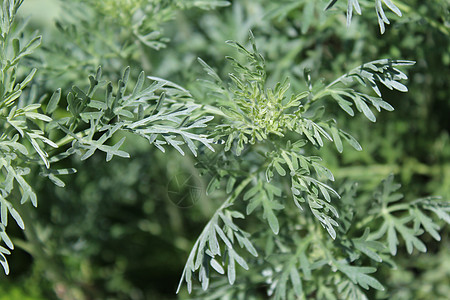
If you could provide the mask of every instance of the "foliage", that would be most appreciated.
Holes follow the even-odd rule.
[[[231,84],[227,86],[205,61],[200,60],[205,70],[215,80],[205,82],[214,92],[210,95],[217,98],[216,105],[221,107],[223,119],[213,134],[217,140],[224,140],[224,156],[235,155],[239,157],[239,173],[230,169],[225,175],[213,177],[213,181],[227,181],[227,190],[231,192],[235,183],[243,182],[233,192],[240,194],[242,189],[250,182],[254,182],[242,196],[242,200],[247,201],[246,214],[250,215],[260,205],[263,209],[262,218],[266,220],[274,237],[274,244],[287,244],[280,234],[280,224],[276,211],[285,209],[286,198],[291,197],[301,212],[305,203],[310,210],[305,219],[297,218],[297,222],[308,224],[315,218],[334,240],[338,238],[344,253],[334,253],[332,243],[323,250],[326,240],[318,239],[316,247],[325,252],[323,257],[310,258],[308,253],[293,251],[286,262],[277,270],[271,272],[269,295],[274,295],[276,299],[294,296],[287,293],[288,280],[296,297],[308,297],[314,290],[303,291],[301,279],[327,265],[333,272],[340,271],[345,277],[337,275],[335,281],[338,296],[353,294],[355,299],[362,298],[364,294],[355,284],[365,289],[370,287],[380,290],[384,289],[380,282],[368,274],[375,272],[377,268],[361,266],[358,260],[362,253],[380,263],[385,245],[377,241],[388,231],[388,244],[391,255],[395,255],[398,242],[395,229],[404,237],[409,254],[413,245],[419,250],[426,251],[425,245],[415,236],[421,233],[420,224],[433,234],[437,234],[437,225],[416,206],[412,217],[395,220],[390,214],[384,215],[386,221],[370,240],[368,227],[360,238],[349,236],[347,227],[337,222],[355,208],[343,206],[339,211],[331,202],[331,197],[341,197],[326,181],[334,181],[334,177],[330,170],[320,164],[321,158],[317,156],[306,156],[308,143],[320,149],[324,144],[324,139],[334,142],[338,151],[343,152],[342,138],[346,140],[357,150],[361,150],[361,146],[352,136],[338,128],[335,120],[325,121],[325,106],[320,106],[330,95],[348,115],[354,116],[353,105],[371,121],[377,120],[367,104],[373,105],[379,112],[381,108],[392,111],[393,107],[382,99],[377,83],[382,83],[388,88],[406,92],[406,87],[397,81],[408,77],[395,66],[412,65],[412,61],[401,61],[381,60],[368,63],[354,69],[327,85],[313,85],[309,73],[305,74],[309,91],[284,97],[289,88],[288,78],[271,89],[266,87],[266,74],[263,57],[257,51],[253,36],[250,35],[251,51],[236,42],[229,42],[246,56],[249,65],[245,65],[233,58],[229,58],[236,72],[230,74]],[[249,268],[245,259],[237,254],[233,247],[234,240],[256,257],[257,252],[248,239],[234,239],[233,235],[241,231],[229,218],[225,222],[224,213],[244,218],[243,214],[227,210],[231,203],[236,202],[237,195],[232,195],[216,212],[207,225],[194,246],[182,275],[188,286],[188,292],[192,290],[193,275],[198,269],[200,281],[204,290],[208,288],[210,273],[213,269],[221,274],[227,273],[229,284],[235,284],[235,260],[245,269]],[[350,85],[355,81],[373,89],[379,98],[354,90]],[[381,203],[398,200],[395,195],[389,199],[391,176],[384,185],[384,197],[377,197]],[[246,180],[240,179],[245,161],[252,161],[250,175]],[[291,185],[290,190],[284,191],[280,188],[283,181],[275,175],[275,170],[281,178],[288,176]],[[441,215],[445,213],[445,204],[433,203]],[[305,235],[299,234],[297,239],[306,241],[313,232],[309,231]],[[414,231],[403,226],[412,220],[416,223]],[[338,237],[335,227],[339,227],[344,237]],[[219,238],[224,243],[223,253],[218,242]],[[368,222],[378,219],[374,213]],[[297,269],[297,263],[303,269],[300,274]],[[336,87],[338,83],[345,84],[343,88]],[[312,247],[312,241],[302,247]],[[297,261],[297,257],[302,257],[304,261]],[[315,266],[309,269],[309,261]],[[351,266],[345,257],[350,257]],[[317,291],[321,291],[321,286],[316,286]],[[216,260],[219,255],[221,263]]]
[[[26,284],[29,296],[51,299],[172,299],[176,290],[180,298],[223,299],[373,299],[383,298],[410,299],[445,298],[449,291],[446,245],[449,218],[448,187],[448,97],[445,80],[450,60],[448,54],[448,4],[444,0],[426,4],[416,1],[312,1],[308,0],[170,1],[49,1],[61,11],[55,26],[45,32],[38,23],[22,21],[16,10],[22,5],[25,12],[28,1],[3,1],[1,20],[1,91],[2,135],[0,143],[1,159],[1,262],[9,276],[1,283],[12,297],[23,297],[15,288]],[[18,226],[8,226],[9,214]],[[5,260],[15,244],[17,250]]]
[[[31,70],[24,80],[17,82],[18,65],[23,57],[30,54],[40,43],[42,37],[38,36],[30,40],[20,38],[20,30],[15,31],[14,21],[16,13],[22,1],[5,1],[2,6],[1,15],[1,87],[0,92],[2,101],[0,105],[2,114],[2,134],[0,142],[1,156],[0,164],[2,172],[2,179],[0,200],[1,206],[1,239],[10,250],[14,249],[14,245],[5,230],[8,223],[8,213],[14,219],[20,228],[24,229],[25,225],[11,198],[16,198],[20,193],[20,204],[30,201],[33,206],[37,206],[37,198],[32,188],[24,176],[30,173],[30,166],[49,166],[48,155],[43,149],[44,143],[56,148],[56,144],[47,138],[41,127],[44,122],[50,122],[51,118],[39,112],[40,104],[36,103],[27,103],[23,101],[19,104],[22,92],[35,75],[36,69]],[[7,275],[9,271],[9,267],[4,254],[10,254],[9,250],[0,245],[0,261]]]
[[[151,62],[146,58],[148,49],[164,49],[170,40],[163,33],[163,25],[174,18],[178,10],[197,8],[206,10],[227,5],[227,1],[164,0],[142,1],[105,1],[78,0],[69,2],[60,2],[62,14],[64,14],[64,22],[57,20],[56,29],[51,37],[52,41],[41,55],[40,64],[42,70],[50,80],[57,76],[57,83],[50,82],[47,88],[51,88],[57,84],[70,87],[74,81],[79,82],[96,71],[97,66],[103,66],[103,72],[115,79],[120,79],[117,70],[129,65],[134,70],[139,70],[143,67],[151,71]]]
[[[381,33],[383,34],[385,31],[385,24],[391,24],[385,13],[383,8],[383,4],[387,6],[390,10],[400,17],[402,16],[400,9],[390,0],[375,0],[375,8]],[[357,14],[361,15],[361,8],[358,0],[348,0],[347,15],[347,26],[349,26],[351,22],[353,12],[353,8]],[[327,5],[326,9],[333,7],[337,0],[333,0]]]
[[[75,85],[67,95],[67,115],[62,117],[55,114],[61,95],[61,89],[56,90],[47,102],[44,114],[39,111],[42,103],[32,103],[33,98],[25,100],[21,97],[23,89],[28,85],[36,72],[34,68],[21,83],[16,83],[16,73],[17,65],[22,57],[31,53],[40,44],[41,36],[33,38],[23,48],[17,36],[20,32],[13,32],[13,23],[16,12],[22,1],[6,1],[2,8],[2,103],[3,126],[1,148],[2,152],[1,165],[3,172],[3,179],[1,191],[1,239],[11,251],[14,247],[5,230],[8,223],[8,211],[21,229],[25,228],[24,222],[9,198],[20,192],[20,205],[30,200],[33,206],[37,206],[37,197],[32,187],[23,176],[30,174],[30,168],[36,167],[41,170],[40,175],[47,177],[57,186],[64,187],[64,182],[56,176],[76,173],[74,168],[50,169],[50,165],[76,153],[83,161],[99,150],[106,153],[106,161],[110,161],[113,156],[129,157],[128,153],[119,149],[125,141],[125,136],[113,145],[108,145],[108,141],[117,133],[123,131],[130,132],[144,138],[164,152],[164,145],[170,145],[184,155],[181,145],[186,143],[193,154],[197,156],[197,148],[194,141],[214,150],[209,144],[213,141],[204,135],[192,132],[197,128],[202,128],[213,117],[201,117],[194,112],[200,107],[192,102],[188,92],[177,85],[157,77],[148,77],[154,82],[144,88],[145,74],[141,72],[131,94],[125,94],[130,70],[126,67],[114,93],[111,82],[101,81],[101,68],[98,68],[96,75],[89,77],[90,86],[86,92]],[[5,254],[11,254],[8,249],[1,247],[1,262],[6,274],[10,273]],[[55,134],[58,130],[66,135],[56,143],[47,137]],[[45,144],[53,148],[62,148],[72,142],[64,152],[46,151]],[[107,86],[101,99],[94,93],[102,85]],[[14,182],[19,186],[15,190]]]

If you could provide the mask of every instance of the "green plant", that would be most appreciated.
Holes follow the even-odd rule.
[[[393,12],[399,17],[403,16],[400,10],[391,0],[375,0],[375,8],[376,12],[381,33],[383,34],[385,31],[385,24],[390,24],[389,18],[388,20],[383,9],[383,3]],[[353,8],[357,14],[361,15],[361,8],[358,0],[348,0],[347,17],[347,26],[349,26],[351,22],[353,12]],[[326,9],[330,9],[338,0],[333,0],[327,5]]]
[[[206,135],[193,132],[198,128],[204,127],[213,117],[204,117],[197,113],[199,106],[193,103],[188,91],[173,83],[156,77],[147,77],[154,82],[146,87],[144,71],[140,73],[131,93],[127,93],[127,86],[130,69],[125,69],[115,91],[111,82],[101,80],[102,72],[100,66],[95,75],[89,77],[90,86],[84,91],[75,85],[67,95],[67,112],[58,114],[57,109],[61,99],[61,89],[57,89],[48,100],[41,98],[41,103],[33,103],[36,99],[28,94],[26,99],[22,94],[23,89],[29,84],[36,72],[35,68],[20,82],[16,82],[16,75],[21,58],[31,53],[40,44],[41,36],[36,37],[25,43],[18,38],[21,32],[14,29],[13,24],[17,10],[23,1],[5,1],[2,7],[2,42],[1,47],[2,77],[2,109],[1,164],[3,172],[1,203],[1,238],[11,251],[14,247],[5,230],[8,223],[8,211],[20,228],[24,229],[25,225],[12,200],[20,195],[20,205],[30,200],[33,206],[37,206],[37,197],[32,187],[25,178],[34,169],[39,169],[41,176],[48,177],[56,186],[65,187],[64,182],[57,176],[76,173],[74,168],[50,169],[50,163],[55,164],[76,153],[84,161],[98,150],[106,153],[106,161],[110,161],[113,156],[129,157],[128,153],[119,149],[125,140],[125,136],[111,146],[107,144],[116,133],[129,132],[144,138],[164,152],[164,145],[170,145],[184,155],[181,145],[186,144],[193,154],[197,156],[197,147],[194,142],[198,142],[212,150],[211,141]],[[6,273],[10,273],[5,254],[10,254],[8,249],[1,247],[1,262]],[[62,137],[55,143],[47,137]],[[102,94],[96,89],[103,87]],[[46,145],[51,147],[50,151],[46,149]],[[47,105],[42,109],[42,102]]]
[[[1,58],[1,116],[2,124],[1,149],[2,155],[1,159],[2,181],[0,201],[1,201],[1,239],[11,251],[15,247],[6,232],[8,221],[8,213],[14,219],[19,227],[24,229],[25,225],[19,213],[14,207],[12,198],[19,197],[21,205],[29,200],[35,207],[37,203],[36,195],[24,176],[30,173],[30,167],[39,166],[41,163],[48,167],[47,153],[43,149],[43,142],[55,148],[57,145],[46,137],[39,125],[50,122],[51,118],[37,111],[41,105],[30,101],[17,105],[23,91],[35,75],[36,69],[32,70],[23,80],[16,82],[19,71],[18,67],[21,59],[32,52],[40,43],[42,37],[38,36],[28,40],[20,37],[20,30],[15,30],[13,23],[17,10],[23,1],[7,1],[2,4],[1,17]],[[9,267],[4,254],[10,254],[9,250],[1,246],[0,261],[6,273],[9,274]]]
[[[204,163],[214,175],[210,183],[210,192],[223,184],[229,196],[217,210],[194,245],[185,267],[179,288],[184,280],[190,293],[196,272],[204,290],[208,289],[211,271],[226,275],[231,286],[236,280],[236,263],[246,270],[256,266],[263,270],[261,279],[247,278],[246,286],[271,282],[268,293],[278,298],[307,297],[315,293],[330,293],[338,297],[358,299],[365,296],[360,287],[384,290],[382,284],[369,274],[376,271],[376,263],[366,264],[363,254],[379,264],[388,259],[385,245],[379,240],[387,233],[387,243],[391,255],[395,257],[398,242],[396,231],[402,235],[410,255],[414,247],[424,252],[426,247],[416,236],[422,234],[424,229],[440,241],[436,229],[440,227],[423,213],[429,209],[448,222],[448,204],[430,199],[388,207],[388,203],[401,200],[401,194],[389,195],[399,187],[393,184],[391,175],[382,186],[382,194],[374,194],[379,203],[374,205],[368,216],[352,216],[357,202],[352,196],[341,197],[328,183],[335,180],[333,174],[321,163],[322,159],[314,154],[324,146],[324,140],[333,141],[339,153],[343,151],[343,139],[360,152],[361,146],[353,137],[338,127],[333,115],[326,114],[327,100],[334,99],[348,115],[355,116],[354,107],[374,123],[377,119],[369,106],[390,111],[394,108],[382,99],[378,84],[404,92],[408,89],[397,80],[408,79],[396,66],[413,65],[412,61],[381,60],[363,64],[327,85],[321,83],[313,84],[309,71],[304,71],[309,91],[288,95],[289,78],[272,88],[267,87],[264,58],[257,50],[253,35],[250,34],[251,50],[238,43],[229,42],[248,58],[246,64],[229,57],[235,71],[230,75],[231,83],[224,83],[211,67],[199,60],[213,80],[205,82],[212,90],[211,95],[216,101],[213,106],[221,107],[222,120],[213,133],[216,139],[224,144],[223,152],[217,154],[216,170],[211,171],[211,162]],[[270,227],[255,229],[256,238],[239,228],[233,219],[246,219],[245,215],[257,214],[259,220],[265,219]],[[323,292],[320,278],[333,278],[335,287]],[[371,88],[378,97],[353,89],[355,82]],[[410,210],[408,216],[390,213],[398,210]],[[252,263],[246,262],[244,249],[255,258],[248,258]],[[245,291],[233,288],[225,292],[232,294]],[[302,280],[312,281],[303,290]],[[384,221],[379,229],[377,219],[383,217]],[[330,237],[321,233],[320,227],[325,229]],[[409,222],[414,222],[414,228],[406,227]],[[426,202],[434,207],[423,207]],[[268,262],[270,273],[265,272]],[[267,249],[269,241],[273,244]]]
[[[40,49],[41,37],[15,17],[24,0],[3,1],[1,19],[1,101],[0,178],[1,230],[0,262],[7,274],[9,269],[6,257],[16,244],[34,257],[22,282],[31,282],[33,294],[40,290],[44,298],[79,299],[105,298],[120,299],[173,298],[175,279],[165,277],[186,253],[187,258],[177,290],[181,299],[192,293],[203,299],[259,299],[267,295],[276,299],[352,299],[385,298],[412,299],[431,295],[426,289],[437,287],[432,295],[445,298],[447,269],[438,262],[449,258],[443,250],[448,242],[442,223],[450,223],[448,199],[428,195],[438,192],[445,194],[448,177],[445,130],[420,117],[428,94],[420,90],[420,81],[440,99],[447,99],[438,92],[441,79],[419,81],[430,72],[424,69],[424,54],[410,53],[404,49],[419,49],[420,40],[399,26],[411,26],[411,32],[423,33],[407,20],[396,18],[393,28],[385,33],[385,24],[389,24],[382,5],[401,17],[400,10],[435,30],[426,38],[434,42],[448,34],[444,15],[439,13],[443,0],[413,11],[414,4],[398,1],[347,1],[345,19],[343,1],[232,1],[72,1],[62,3],[64,17]],[[172,179],[191,177],[205,195],[190,209],[175,206],[178,202],[167,190]],[[417,106],[412,114],[426,134],[420,145],[407,140],[406,124],[411,123],[411,102]],[[372,34],[372,15],[364,14],[350,27],[353,10],[359,14],[374,3],[383,40]],[[406,93],[404,68],[411,65],[412,93]],[[231,51],[221,43],[225,41],[238,51],[224,65],[222,57]],[[26,237],[8,225],[8,214],[13,218]],[[398,119],[380,114],[381,109],[393,111],[395,106]],[[372,58],[401,56],[405,51],[409,60]],[[409,286],[416,276],[428,284]],[[170,282],[163,293],[157,286],[162,280]],[[400,173],[395,179],[408,187],[402,190],[394,180],[393,171]],[[442,278],[433,277],[427,258]],[[445,54],[436,66],[449,64]],[[150,289],[145,282],[161,278]],[[39,198],[39,210],[31,209],[26,201],[36,206]],[[422,161],[423,150],[432,157]],[[447,47],[438,43],[437,54]],[[245,41],[250,28],[249,46]],[[382,119],[373,127],[367,124]],[[439,133],[438,141],[429,141]],[[402,162],[404,152],[410,156]]]

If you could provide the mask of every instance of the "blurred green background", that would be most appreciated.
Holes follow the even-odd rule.
[[[448,200],[450,193],[450,37],[449,1],[445,0],[426,1],[412,0],[395,1],[405,15],[401,18],[388,13],[391,23],[384,35],[380,35],[372,1],[362,1],[363,15],[354,17],[350,27],[346,28],[346,1],[339,1],[338,6],[330,11],[323,11],[328,1],[298,0],[233,0],[229,6],[210,10],[177,6],[166,19],[147,18],[148,28],[160,31],[167,40],[164,47],[144,45],[128,32],[134,22],[128,13],[146,2],[137,0],[90,1],[26,0],[20,10],[21,18],[29,17],[28,32],[38,31],[44,36],[41,48],[27,64],[40,67],[36,83],[39,94],[51,93],[57,88],[68,91],[73,84],[88,84],[87,76],[100,64],[111,81],[119,77],[122,69],[129,64],[135,75],[144,69],[146,74],[168,79],[190,90],[198,103],[208,103],[208,96],[197,80],[208,77],[196,60],[199,56],[223,76],[230,71],[224,56],[237,54],[224,42],[228,39],[245,43],[251,28],[267,63],[270,82],[277,82],[289,75],[295,92],[306,90],[302,70],[310,67],[313,80],[329,82],[362,63],[381,58],[408,59],[418,63],[409,70],[408,94],[382,89],[383,96],[396,110],[377,115],[378,122],[374,124],[362,117],[349,119],[342,115],[338,122],[358,139],[363,148],[360,153],[349,148],[340,155],[331,144],[324,148],[324,161],[338,180],[336,184],[345,180],[357,180],[360,184],[360,197],[370,197],[374,187],[391,172],[396,173],[406,199],[439,194]],[[170,151],[164,155],[144,141],[128,136],[126,148],[132,159],[115,158],[107,164],[102,155],[95,155],[85,163],[74,160],[69,163],[80,171],[66,180],[66,188],[62,189],[38,178],[36,189],[40,200],[38,208],[29,212],[36,225],[22,233],[18,228],[8,227],[17,248],[9,258],[12,274],[0,277],[0,299],[174,299],[176,287],[191,246],[221,199],[220,192],[208,197],[202,196],[208,179],[198,176],[192,157],[184,157]],[[450,261],[448,232],[447,228],[442,231],[443,240],[438,244],[428,240],[429,253],[398,256],[399,264],[406,263],[409,267],[392,273],[391,288],[397,289],[396,299],[441,299],[450,294]],[[172,186],[175,178],[184,178],[199,188],[199,194],[191,193],[190,187]],[[63,24],[74,24],[78,34],[59,31],[55,25],[57,19]],[[191,205],[181,205],[175,195],[189,195]],[[30,237],[33,230],[38,239]],[[181,298],[190,298],[182,293]]]

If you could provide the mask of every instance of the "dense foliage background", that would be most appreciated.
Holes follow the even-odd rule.
[[[358,140],[364,150],[359,152],[346,145],[340,154],[331,143],[320,150],[324,163],[334,174],[336,188],[358,181],[357,198],[362,203],[370,202],[376,186],[392,172],[401,186],[406,200],[440,194],[445,200],[450,198],[450,91],[448,87],[450,76],[450,6],[447,0],[422,1],[416,0],[393,1],[403,12],[402,18],[387,12],[391,23],[381,36],[372,1],[360,1],[364,14],[354,16],[350,27],[346,26],[346,1],[339,1],[331,10],[323,11],[329,1],[295,0],[257,0],[210,1],[88,0],[56,1],[26,0],[20,9],[20,18],[29,18],[24,34],[31,36],[36,29],[43,37],[41,46],[22,64],[21,75],[32,67],[38,68],[30,94],[50,96],[59,87],[64,95],[75,85],[88,87],[88,76],[102,66],[104,76],[113,82],[118,80],[126,66],[131,66],[130,81],[136,82],[140,71],[172,81],[190,91],[198,104],[210,104],[210,96],[199,80],[208,78],[197,57],[203,60],[224,78],[231,70],[225,56],[237,56],[236,51],[224,41],[233,40],[247,44],[250,29],[266,61],[268,82],[275,83],[289,77],[293,91],[308,90],[304,69],[310,69],[312,80],[329,82],[364,62],[384,58],[415,60],[416,65],[408,69],[408,94],[383,88],[382,93],[396,111],[377,114],[377,123],[372,123],[361,114],[350,119],[341,114],[337,121]],[[175,150],[168,149],[163,153],[140,138],[128,136],[124,148],[132,157],[128,159],[117,157],[106,163],[104,153],[96,153],[87,160],[72,159],[65,163],[79,171],[66,180],[66,188],[58,188],[45,178],[35,177],[34,186],[40,200],[38,208],[28,211],[32,224],[24,232],[10,225],[8,230],[17,248],[8,258],[12,273],[0,277],[0,299],[173,299],[188,254],[195,240],[224,197],[220,191],[205,196],[209,179],[195,168],[196,158],[188,153],[183,157]],[[387,294],[370,294],[370,298],[401,299],[446,299],[450,293],[450,263],[448,227],[443,227],[439,243],[428,234],[423,237],[429,252],[406,254],[403,244],[396,257],[397,270],[381,267],[376,276],[386,288]],[[265,290],[253,286],[255,299],[266,297]],[[257,220],[249,218],[248,228],[262,226]],[[184,198],[191,190],[190,185],[197,187],[200,193]],[[186,300],[191,298],[183,289],[179,297]],[[216,3],[212,8],[195,2]],[[177,182],[190,182],[182,186]],[[136,13],[140,8],[144,15]]]

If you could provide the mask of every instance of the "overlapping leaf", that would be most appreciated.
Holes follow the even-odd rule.
[[[35,99],[24,99],[23,92],[32,80],[36,73],[36,69],[31,69],[22,81],[17,81],[18,68],[22,59],[33,52],[41,43],[41,36],[27,37],[23,31],[23,27],[14,25],[14,20],[18,9],[23,1],[4,0],[1,6],[0,13],[1,28],[0,45],[0,65],[1,69],[0,84],[0,128],[1,132],[0,141],[0,169],[1,173],[0,192],[1,227],[0,238],[11,250],[15,247],[6,232],[9,214],[20,228],[24,229],[25,225],[16,207],[30,200],[33,206],[37,206],[37,197],[27,178],[31,167],[40,167],[47,170],[50,166],[49,155],[46,149],[49,145],[52,149],[58,147],[43,130],[44,125],[52,121],[50,117],[42,113],[40,104],[34,103]],[[0,261],[6,273],[10,271],[5,255],[11,254],[4,248],[0,246]],[[20,204],[15,201],[14,196],[20,196]]]
[[[376,207],[375,209],[383,219],[382,225],[375,233],[371,235],[371,239],[379,239],[385,235],[387,243],[391,255],[396,255],[400,241],[398,235],[402,237],[405,243],[407,251],[411,254],[414,248],[422,252],[428,251],[425,245],[418,237],[423,234],[424,230],[437,240],[441,240],[438,232],[439,226],[433,219],[425,214],[426,209],[434,212],[448,222],[448,217],[449,205],[448,201],[440,201],[436,198],[420,199],[412,202],[398,203],[404,196],[400,193],[395,192],[401,187],[394,182],[392,173],[379,187],[374,196],[378,201],[380,206]]]
[[[144,86],[145,76],[142,71],[131,93],[126,94],[126,89],[129,78],[129,67],[125,70],[114,94],[111,82],[107,84],[104,98],[97,98],[96,90],[101,86],[101,67],[95,76],[90,76],[90,86],[87,93],[76,87],[67,96],[68,110],[72,116],[58,121],[58,125],[65,133],[73,138],[73,143],[68,152],[72,153],[81,151],[83,160],[88,158],[98,150],[105,152],[107,161],[114,156],[129,157],[128,153],[120,149],[124,141],[124,137],[111,146],[107,144],[118,131],[131,132],[144,138],[164,152],[164,145],[172,146],[184,156],[184,151],[181,146],[186,144],[191,152],[196,156],[198,147],[195,142],[199,142],[214,152],[211,145],[212,140],[205,135],[196,133],[196,129],[205,127],[212,117],[204,117],[195,114],[200,105],[194,104],[189,98],[189,93],[179,86],[168,81],[154,77],[147,77],[154,82],[148,86]],[[58,96],[50,98],[49,105],[52,109]],[[95,138],[97,133],[103,133],[99,138]],[[88,125],[88,129],[83,129]]]
[[[248,266],[244,258],[237,253],[234,245],[239,244],[241,248],[245,248],[247,252],[254,256],[258,256],[256,250],[249,239],[249,234],[242,230],[234,223],[233,218],[245,218],[240,212],[228,210],[229,202],[225,202],[226,204],[219,208],[215,214],[208,223],[194,245],[187,260],[177,291],[178,293],[184,280],[187,284],[188,292],[192,292],[193,274],[198,271],[199,280],[201,283],[203,290],[207,289],[209,284],[210,268],[214,269],[219,274],[227,274],[228,280],[231,285],[236,281],[236,263],[240,265],[244,269],[248,270]]]
[[[382,35],[385,31],[385,24],[390,24],[389,20],[386,16],[383,7],[383,3],[395,14],[400,17],[402,16],[400,9],[390,0],[374,0],[375,9],[377,14],[378,21],[381,33]],[[362,11],[358,0],[348,0],[347,13],[347,26],[350,26],[351,21],[353,12],[353,8],[360,16]],[[328,10],[336,4],[337,0],[331,0],[325,9]]]

